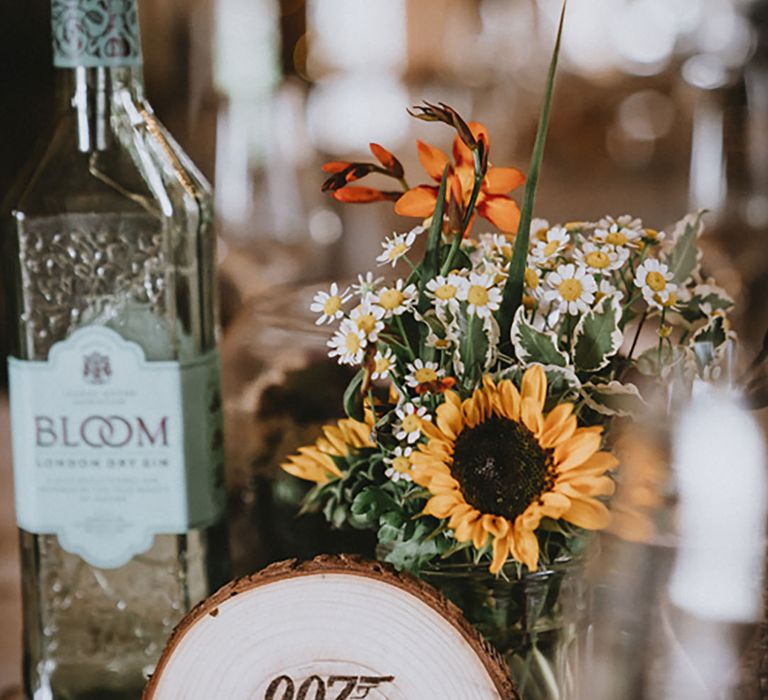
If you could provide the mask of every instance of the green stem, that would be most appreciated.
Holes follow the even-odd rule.
[[[643,327],[648,315],[648,308],[643,313],[643,314],[639,322],[627,359],[628,363],[632,358],[635,350]]]
[[[661,314],[660,327],[659,331],[660,333],[659,338],[657,360],[660,367],[663,347],[663,343],[664,339],[661,333],[664,327],[666,311],[666,307],[663,307]]]
[[[411,360],[414,360],[416,357],[407,334],[404,327],[401,316],[398,315],[394,317],[396,325],[403,339],[405,344],[403,346],[407,351]]]
[[[481,168],[478,151],[474,149],[473,156],[475,175],[473,188],[462,224],[462,231],[455,236],[448,254],[441,269],[441,275],[446,275],[452,268],[456,256],[459,250],[464,237],[467,235],[469,226],[485,175]]]

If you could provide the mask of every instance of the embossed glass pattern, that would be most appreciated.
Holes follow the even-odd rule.
[[[148,360],[193,361],[215,349],[214,252],[210,191],[205,181],[155,117],[143,96],[140,74],[135,67],[89,66],[89,62],[59,73],[65,107],[45,151],[17,192],[4,236],[5,277],[10,287],[13,355],[20,360],[46,360],[51,347],[79,329],[92,324],[107,326],[142,346]],[[179,535],[157,535],[151,548],[120,568],[100,570],[64,549],[56,536],[20,531],[24,603],[24,675],[27,695],[34,700],[137,700],[170,632],[189,607],[220,585],[228,574],[224,525],[218,524]],[[122,22],[135,23],[135,2],[54,0],[54,13],[85,13],[94,33],[104,24],[96,9],[123,7]],[[53,28],[71,39],[72,23]]]

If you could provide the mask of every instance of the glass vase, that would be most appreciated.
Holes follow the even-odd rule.
[[[470,563],[447,563],[434,570],[422,573],[423,578],[436,587],[463,611],[464,615],[496,648],[506,661],[523,700],[571,700],[576,697],[579,669],[583,667],[583,658],[587,645],[589,596],[584,574],[585,562],[580,558],[557,562],[534,573],[519,573],[514,566],[507,567],[499,577],[490,574],[487,567]]]

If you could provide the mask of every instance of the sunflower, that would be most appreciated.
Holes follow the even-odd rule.
[[[615,486],[606,472],[619,463],[612,454],[600,450],[602,429],[598,427],[578,428],[571,403],[560,403],[546,415],[543,411],[547,392],[547,378],[541,366],[536,365],[525,371],[520,392],[511,380],[496,383],[488,376],[470,398],[462,401],[455,392],[445,392],[446,401],[437,409],[435,423],[423,423],[423,431],[428,439],[412,457],[414,481],[428,490],[431,495],[422,514],[447,520],[458,542],[471,542],[479,550],[492,540],[492,573],[498,573],[510,555],[533,571],[537,569],[540,548],[535,532],[543,518],[562,519],[584,529],[594,530],[606,527],[610,520],[608,508],[595,497],[611,495]]]
[[[331,478],[337,478],[342,476],[332,457],[346,457],[355,449],[375,446],[371,439],[373,421],[371,412],[366,412],[366,423],[351,419],[343,419],[334,424],[324,426],[322,435],[313,445],[300,448],[297,454],[291,456],[280,466],[283,470],[299,478],[321,484],[327,483]]]

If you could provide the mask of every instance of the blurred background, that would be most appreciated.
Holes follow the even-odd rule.
[[[492,162],[527,169],[561,0],[140,0],[147,96],[161,119],[215,186],[219,236],[220,289],[235,563],[239,573],[288,552],[310,553],[329,544],[310,540],[309,529],[279,527],[281,513],[296,502],[295,484],[275,482],[276,463],[289,451],[314,436],[320,423],[339,413],[343,371],[323,361],[325,335],[315,331],[306,309],[312,293],[302,286],[370,270],[384,236],[413,224],[393,215],[391,203],[343,206],[320,192],[325,160],[369,160],[368,141],[380,143],[402,158],[411,185],[428,180],[416,160],[416,137],[448,149],[453,135],[448,128],[412,120],[405,108],[425,100],[446,102],[490,129]],[[631,213],[662,230],[691,209],[709,209],[706,268],[737,299],[741,313],[735,324],[749,344],[760,342],[768,321],[768,0],[572,0],[567,18],[560,74],[536,214],[553,222]],[[54,117],[48,0],[0,0],[0,197],[4,196]],[[16,537],[13,525],[7,417],[0,415],[0,607],[0,618],[18,621]],[[19,662],[15,633],[0,638],[0,687],[15,679]]]

